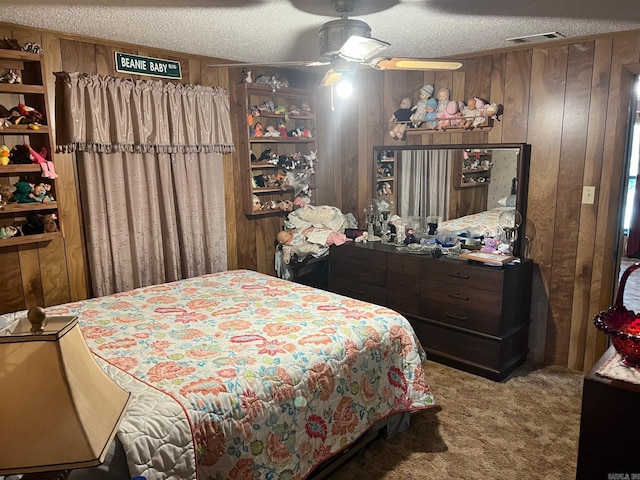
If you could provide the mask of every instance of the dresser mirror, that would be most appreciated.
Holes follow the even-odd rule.
[[[394,207],[395,213],[404,219],[409,219],[423,231],[434,230],[437,222],[437,231],[469,231],[472,236],[492,236],[504,231],[504,222],[513,217],[514,208],[522,217],[521,226],[515,225],[516,233],[513,254],[522,257],[522,234],[526,220],[526,207],[530,145],[516,143],[511,144],[463,144],[386,146],[374,147],[375,175],[375,190],[377,198],[386,198]],[[505,212],[512,212],[501,216]]]

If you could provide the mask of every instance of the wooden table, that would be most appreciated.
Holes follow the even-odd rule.
[[[586,376],[584,380],[577,469],[577,479],[599,479],[608,480],[615,479],[640,480],[640,385],[612,379],[596,375],[599,368],[616,352],[611,346]]]

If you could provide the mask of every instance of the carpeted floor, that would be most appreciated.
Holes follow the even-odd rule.
[[[411,428],[387,441],[379,439],[372,443],[360,457],[356,457],[329,478],[333,480],[364,479],[368,480],[425,479],[440,480],[449,479],[461,480],[566,479],[575,478],[580,416],[583,373],[556,367],[537,368],[526,364],[515,371],[508,379],[498,383],[429,361],[427,368],[429,379],[438,407],[413,415]]]

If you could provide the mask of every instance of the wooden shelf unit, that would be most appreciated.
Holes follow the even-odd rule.
[[[21,103],[34,108],[44,115],[43,124],[33,128],[27,125],[13,125],[0,127],[0,144],[5,144],[10,148],[19,144],[29,144],[36,152],[45,146],[50,161],[54,143],[52,138],[52,131],[47,124],[51,115],[47,100],[47,88],[45,77],[47,71],[44,65],[44,57],[40,54],[4,49],[0,49],[0,74],[10,69],[17,70],[21,79],[21,83],[10,84],[0,83],[0,94],[4,95],[5,108],[11,109]],[[42,213],[57,213],[58,205],[56,201],[40,203],[9,203],[0,207],[0,227],[11,226],[22,226],[28,215]],[[35,184],[44,183],[51,185],[51,195],[56,198],[56,183],[54,179],[42,177],[40,164],[10,164],[0,166],[0,184],[14,185],[17,181],[28,181]],[[26,245],[49,241],[61,237],[62,233],[58,232],[12,237],[0,240],[0,248]]]
[[[281,210],[254,210],[254,194],[263,204],[270,202],[291,201],[295,200],[295,192],[292,186],[276,187],[254,187],[254,178],[263,175],[274,175],[282,168],[266,161],[251,162],[252,154],[259,159],[265,149],[271,149],[272,153],[279,156],[291,156],[297,153],[308,155],[316,151],[315,128],[315,113],[294,114],[290,113],[277,114],[268,110],[262,110],[259,116],[253,117],[253,122],[260,122],[265,129],[269,124],[277,128],[279,123],[283,123],[288,131],[302,126],[311,132],[312,137],[274,136],[250,136],[249,116],[253,107],[271,103],[275,107],[284,106],[287,111],[292,104],[300,107],[305,100],[313,108],[315,104],[314,92],[310,89],[282,88],[275,91],[270,86],[252,83],[240,83],[236,85],[238,133],[237,149],[241,160],[241,173],[243,208],[246,216],[250,218],[289,213]],[[313,189],[315,171],[309,168],[307,183],[309,190]],[[301,172],[309,167],[303,164],[295,172]]]

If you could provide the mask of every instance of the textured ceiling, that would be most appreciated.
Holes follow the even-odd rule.
[[[323,23],[338,17],[329,0],[110,0],[104,1],[82,0],[61,0],[54,3],[37,0],[0,1],[1,21],[104,39],[189,53],[248,62],[311,61],[319,59],[317,30]],[[640,29],[640,9],[638,0],[470,0],[360,0],[350,17],[365,21],[372,27],[372,36],[393,44],[383,53],[388,56],[426,57],[454,57],[462,54],[511,47],[506,38],[556,31],[567,37],[574,37],[611,32]]]

